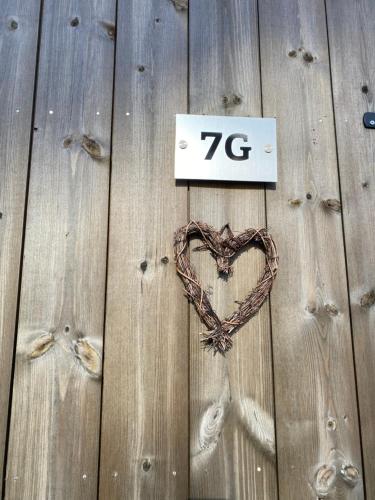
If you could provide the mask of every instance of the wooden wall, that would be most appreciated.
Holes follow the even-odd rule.
[[[375,384],[375,354],[374,151],[375,131],[363,128],[362,113],[374,110],[375,80],[375,12],[371,0],[81,0],[3,0],[0,22],[0,110],[0,430],[0,470],[6,500],[232,499],[260,500],[375,499]],[[220,227],[227,223],[237,232],[249,227],[268,227],[277,243],[281,266],[269,301],[235,337],[233,350],[224,358],[201,350],[199,341],[200,321],[186,299],[173,262],[173,232],[192,218]],[[174,119],[176,113],[277,117],[279,181],[276,186],[174,181]],[[228,284],[219,279],[209,253],[192,253],[191,258],[220,316],[231,312],[232,305],[256,283],[264,264],[263,254],[253,249],[237,259]]]

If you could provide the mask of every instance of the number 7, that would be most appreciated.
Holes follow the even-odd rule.
[[[205,158],[205,160],[211,160],[219,144],[222,137],[222,133],[216,132],[201,132],[201,140],[205,140],[208,137],[214,137],[214,139],[207,154]]]

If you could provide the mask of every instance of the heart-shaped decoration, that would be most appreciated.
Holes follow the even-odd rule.
[[[277,273],[278,263],[278,258],[276,246],[271,236],[266,229],[248,229],[237,235],[233,234],[228,224],[219,231],[202,222],[191,221],[185,226],[178,229],[174,236],[175,261],[178,273],[183,281],[187,296],[194,304],[201,320],[208,329],[202,340],[204,347],[223,354],[232,347],[232,337],[238,330],[245,323],[258,312],[270,292]],[[266,258],[266,263],[264,272],[257,285],[246,297],[242,302],[236,302],[239,306],[231,315],[223,320],[220,320],[214,310],[193,269],[187,252],[189,239],[193,236],[199,237],[204,244],[194,250],[209,250],[216,261],[219,274],[228,275],[232,274],[231,264],[236,255],[243,249],[251,245],[256,245],[264,251]],[[227,230],[228,237],[222,237],[225,229]]]

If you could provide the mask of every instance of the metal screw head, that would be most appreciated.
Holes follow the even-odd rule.
[[[267,144],[266,144],[264,148],[264,151],[267,153],[271,153],[273,149],[272,146],[273,145]]]
[[[180,140],[182,141],[179,141],[179,148],[182,149],[186,149],[188,147],[188,143],[184,140]]]

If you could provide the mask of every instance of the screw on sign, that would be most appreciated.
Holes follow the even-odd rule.
[[[186,115],[176,114],[175,179],[182,179],[261,182],[277,182],[277,157],[276,122],[274,118],[265,118],[199,115]]]

